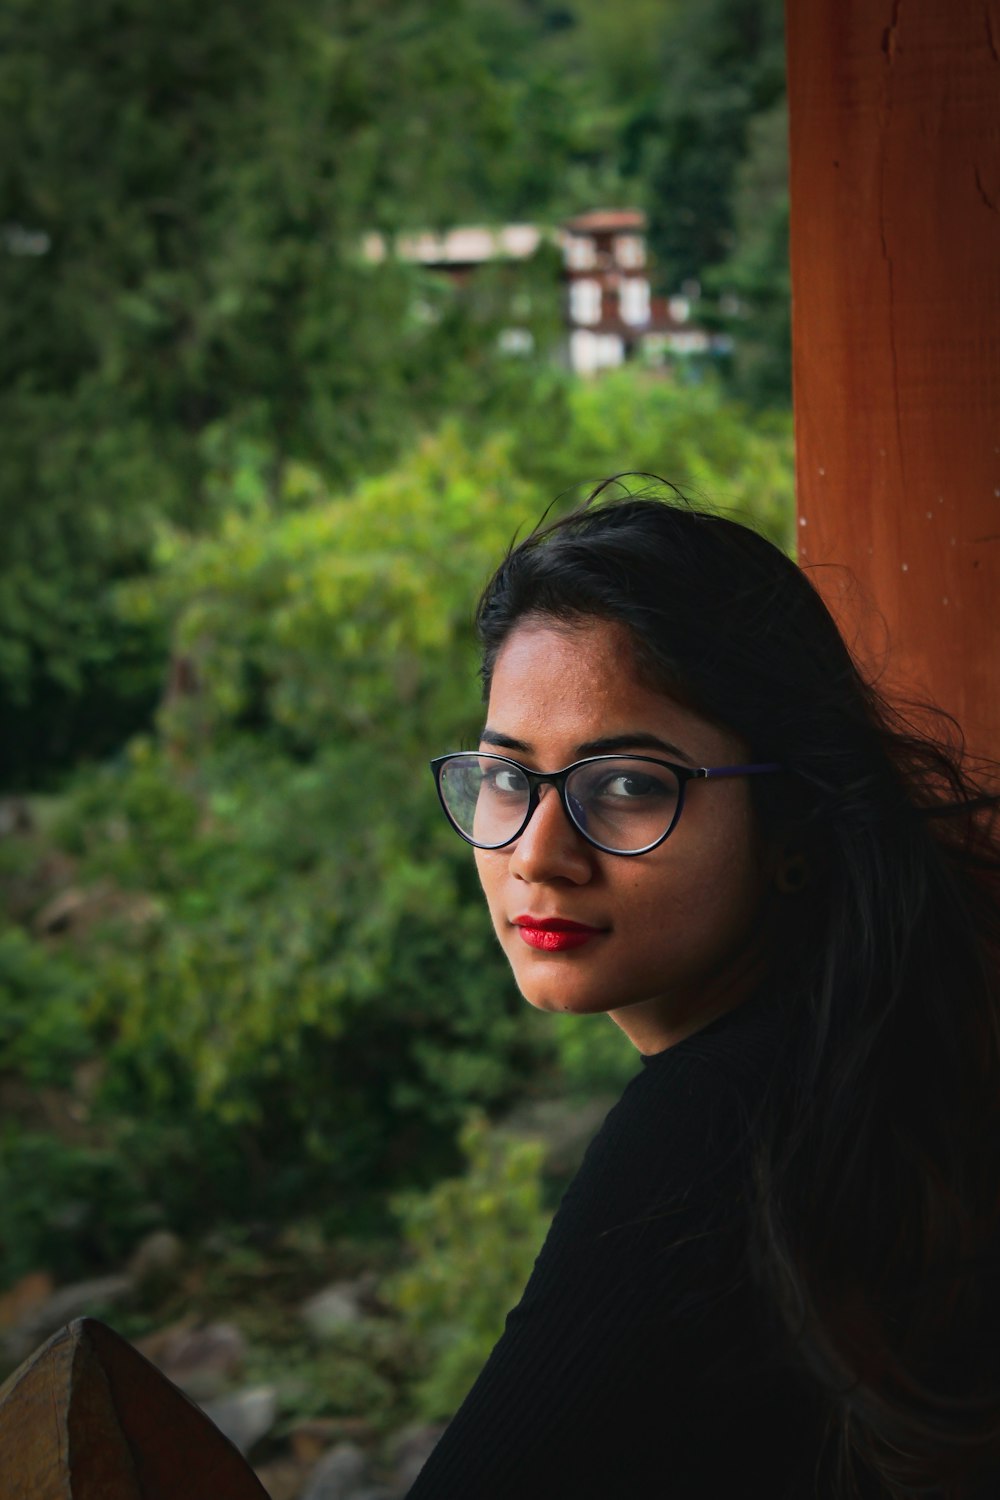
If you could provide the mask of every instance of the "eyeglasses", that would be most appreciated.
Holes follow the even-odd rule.
[[[783,769],[777,762],[696,769],[647,756],[593,756],[548,774],[532,770],[505,756],[474,752],[454,752],[430,761],[444,813],[461,837],[477,848],[493,850],[505,847],[522,835],[538,805],[542,785],[553,785],[570,822],[588,843],[604,852],[625,856],[641,855],[658,847],[676,827],[682,813],[687,783],[700,779],[720,779],[778,772]]]

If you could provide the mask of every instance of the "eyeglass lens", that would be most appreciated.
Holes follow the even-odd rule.
[[[680,792],[679,779],[668,767],[626,757],[582,763],[569,774],[564,787],[570,816],[579,829],[600,845],[612,851],[635,852],[657,842],[669,830],[676,816]],[[443,803],[459,829],[477,845],[497,847],[516,837],[525,821],[530,799],[530,784],[526,775],[513,763],[488,755],[472,755],[449,760],[442,768],[440,780]]]

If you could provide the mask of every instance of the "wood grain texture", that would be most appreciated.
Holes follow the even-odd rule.
[[[126,1341],[96,1320],[80,1319],[55,1335],[11,1376],[0,1392],[0,1500],[267,1500],[267,1494],[240,1453],[195,1405]]]
[[[965,724],[974,748],[1000,756],[1000,0],[786,0],[791,144],[791,244],[795,410],[800,554],[866,665],[879,670],[891,645],[889,681],[938,701]]]
[[[68,1481],[68,1393],[71,1387],[74,1341],[65,1328],[20,1366],[0,1389],[0,1466],[5,1500],[65,1500],[70,1493]]]

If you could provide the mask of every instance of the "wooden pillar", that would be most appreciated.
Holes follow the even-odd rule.
[[[869,670],[888,663],[886,681],[905,692],[932,698],[960,718],[973,748],[1000,758],[1000,0],[786,0],[791,147],[791,246],[795,412],[800,554]]]

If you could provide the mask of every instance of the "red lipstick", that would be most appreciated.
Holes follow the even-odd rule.
[[[601,933],[602,929],[560,918],[539,918],[526,915],[513,918],[513,925],[517,927],[522,938],[530,947],[546,952],[560,952],[580,947]]]

